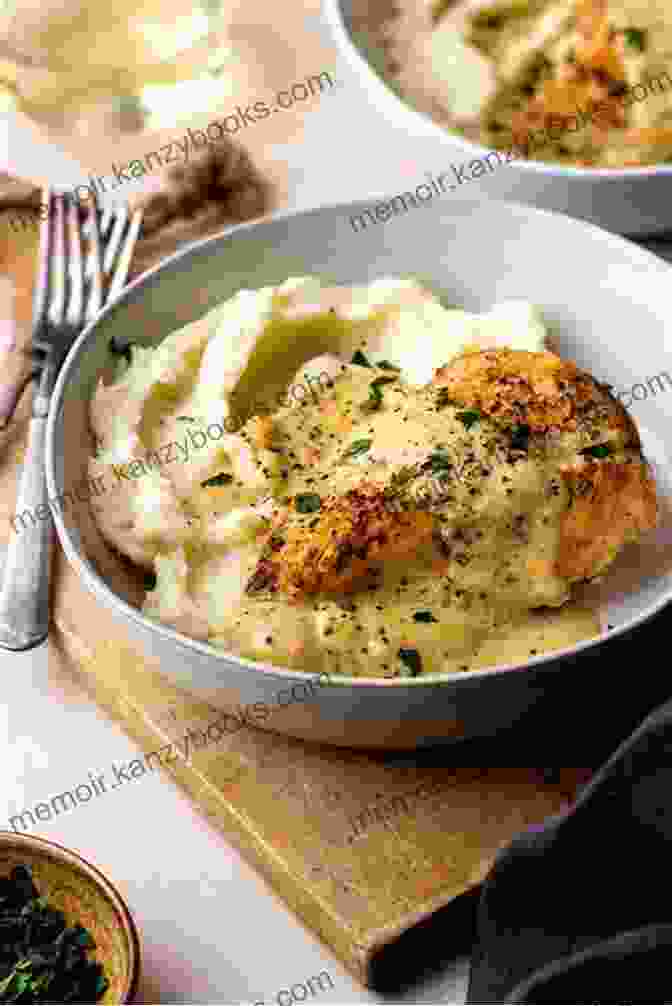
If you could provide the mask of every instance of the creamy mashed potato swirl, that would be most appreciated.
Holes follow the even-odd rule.
[[[655,492],[642,460],[636,428],[605,387],[546,349],[544,323],[532,306],[512,301],[479,315],[448,308],[413,280],[385,279],[363,287],[325,287],[315,278],[299,278],[275,288],[242,292],[152,350],[136,346],[110,385],[100,384],[91,404],[91,422],[100,447],[90,466],[92,477],[123,464],[138,477],[118,479],[118,490],[91,502],[106,540],[156,578],[142,608],[147,616],[239,655],[312,671],[390,678],[460,670],[493,662],[493,648],[517,660],[597,633],[594,614],[567,606],[575,582],[601,575],[624,543],[655,522]],[[166,442],[176,446],[174,462],[160,463]]]

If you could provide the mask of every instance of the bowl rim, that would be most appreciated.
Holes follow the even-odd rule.
[[[119,1000],[120,1006],[133,1002],[138,989],[141,971],[141,947],[138,928],[126,900],[112,881],[96,866],[79,853],[50,839],[41,836],[22,834],[0,828],[0,856],[4,849],[12,845],[26,848],[27,853],[37,848],[47,856],[59,860],[71,868],[85,873],[113,904],[121,917],[128,935],[129,959],[129,977],[123,997]]]
[[[242,670],[261,672],[266,676],[295,681],[326,677],[329,686],[386,689],[394,690],[433,686],[446,687],[533,668],[544,669],[584,651],[596,648],[607,641],[631,632],[651,619],[672,602],[672,586],[667,596],[651,604],[635,617],[616,627],[567,647],[538,655],[520,664],[498,664],[466,671],[428,674],[410,678],[376,678],[326,673],[287,668],[220,650],[208,643],[185,635],[169,626],[149,618],[114,592],[82,554],[72,539],[59,508],[54,508],[52,515],[62,549],[90,592],[142,630],[157,633],[176,648],[198,653],[222,664],[233,663]],[[240,234],[298,218],[329,213],[349,214],[365,209],[369,202],[358,201],[349,203],[330,203],[299,210],[285,210],[227,227],[221,231],[186,244],[126,285],[116,298],[108,302],[76,339],[62,364],[53,393],[47,422],[45,465],[48,498],[57,498],[56,467],[56,428],[70,374],[91,335],[108,315],[139,299],[153,286],[164,270],[178,271],[190,257],[209,254],[216,245],[226,246]],[[586,221],[559,212],[505,200],[473,198],[460,200],[461,210],[470,205],[495,204],[523,217],[536,216],[562,219],[565,226],[592,231],[608,244],[626,245],[631,255],[642,258],[647,266],[669,277],[672,266],[651,252],[624,237]]]
[[[454,142],[466,152],[472,152],[475,159],[482,159],[486,154],[496,152],[500,148],[489,148],[466,138],[448,126],[440,124],[429,115],[398,96],[364,56],[354,41],[346,23],[341,0],[321,0],[321,14],[332,35],[332,41],[347,61],[371,99],[375,99],[382,112],[395,113],[400,125],[420,129],[428,136],[441,138],[444,143]],[[616,181],[672,175],[672,164],[660,164],[623,168],[595,168],[557,164],[524,158],[514,158],[507,164],[525,173],[572,178],[585,178],[590,180],[609,179]]]

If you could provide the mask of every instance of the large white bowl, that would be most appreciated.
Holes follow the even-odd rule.
[[[239,226],[184,249],[134,283],[76,340],[59,377],[48,424],[47,479],[51,499],[77,484],[86,470],[90,439],[87,433],[87,407],[98,376],[110,362],[109,341],[114,335],[152,344],[243,287],[256,288],[312,272],[339,283],[363,283],[385,275],[418,276],[449,303],[477,311],[504,299],[525,298],[540,306],[563,353],[614,385],[639,422],[645,448],[664,486],[668,484],[666,444],[672,419],[672,377],[653,378],[666,372],[672,339],[671,268],[635,245],[580,221],[519,205],[478,201],[429,204],[355,234],[349,218],[363,210],[361,204],[328,207]],[[619,685],[608,662],[599,659],[609,636],[618,637],[649,618],[672,598],[672,561],[666,564],[664,534],[653,549],[630,548],[611,576],[615,592],[603,615],[613,629],[576,647],[530,660],[517,669],[498,667],[455,675],[397,680],[335,678],[313,690],[311,701],[278,700],[279,692],[298,685],[293,698],[306,697],[307,675],[225,654],[145,618],[132,602],[135,588],[113,591],[99,570],[116,568],[113,556],[96,557],[97,541],[87,503],[56,512],[56,524],[63,549],[88,589],[119,618],[120,625],[159,661],[166,678],[222,708],[265,701],[275,711],[264,725],[291,735],[350,746],[407,748],[443,740],[489,734],[515,722],[546,693],[584,697],[588,679],[614,696]],[[633,563],[648,562],[656,558],[640,585],[625,589]]]
[[[519,159],[478,178],[478,186],[490,196],[518,201],[569,214],[623,235],[645,237],[672,230],[672,165],[667,164],[629,169],[597,169],[573,167]],[[486,157],[488,149],[439,124],[404,100],[383,80],[376,68],[384,66],[384,55],[377,47],[375,41],[353,30],[353,7],[362,0],[322,0],[321,13],[331,38],[352,75],[348,88],[358,84],[364,92],[373,113],[407,136],[411,140],[415,137],[442,137],[459,155],[455,166]],[[362,104],[350,93],[351,104],[365,114]],[[441,163],[440,168],[447,171],[448,165]]]

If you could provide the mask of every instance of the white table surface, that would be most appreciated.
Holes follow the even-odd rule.
[[[206,822],[170,780],[153,773],[42,824],[31,831],[75,850],[105,871],[127,899],[139,927],[144,969],[137,1003],[276,1003],[278,994],[326,970],[334,983],[305,1000],[313,1004],[387,1002],[356,983],[332,954],[296,918],[239,854]],[[138,748],[68,679],[58,675],[44,645],[26,654],[0,653],[4,693],[0,709],[0,828],[9,828],[8,817],[85,781],[90,770],[112,778],[111,768],[139,756]],[[409,1003],[464,1002],[467,965],[463,959],[430,984],[426,983],[396,1001]],[[289,1003],[288,996],[280,994],[280,1003]]]
[[[142,941],[143,975],[137,1003],[276,1003],[278,994],[326,970],[334,986],[305,1000],[310,1003],[391,1002],[357,985],[331,953],[303,926],[229,844],[196,812],[171,782],[157,774],[142,778],[101,799],[41,824],[40,834],[76,850],[102,868],[126,896],[139,926]],[[10,816],[84,780],[89,770],[110,773],[110,765],[136,758],[136,747],[71,682],[59,680],[43,647],[19,656],[0,650],[3,690],[0,699],[0,828],[6,827]],[[355,89],[347,67],[336,66],[337,86],[307,119],[302,145],[276,146],[274,154],[288,161],[292,209],[351,200],[389,197],[423,180],[424,171],[444,171],[451,160],[461,161],[458,150],[451,159],[449,145],[424,136],[410,137],[358,107],[358,114],[366,115],[366,154],[356,151]],[[36,157],[54,184],[69,187],[86,180],[86,171],[64,153],[44,144],[35,133],[8,117],[0,125],[0,170],[31,178]],[[465,1002],[467,962],[460,958],[435,979],[411,990],[395,1003]],[[672,242],[653,242],[652,249],[672,260]]]

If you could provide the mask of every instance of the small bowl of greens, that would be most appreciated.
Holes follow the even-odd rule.
[[[79,1003],[124,1004],[132,1002],[137,988],[140,966],[138,934],[129,910],[118,892],[100,871],[70,850],[41,838],[0,831],[0,1003]]]

